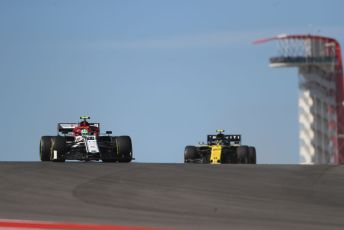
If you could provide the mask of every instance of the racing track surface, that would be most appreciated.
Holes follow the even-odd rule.
[[[0,219],[23,219],[88,223],[161,227],[167,227],[174,229],[318,229],[344,229],[344,166],[244,165],[195,165],[173,164],[148,164],[138,163],[124,164],[80,163],[2,162],[0,166]]]

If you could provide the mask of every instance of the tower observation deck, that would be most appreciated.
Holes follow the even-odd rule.
[[[299,74],[299,97],[298,101],[299,117],[299,151],[301,163],[308,164],[344,164],[344,87],[342,61],[340,44],[335,39],[321,36],[307,35],[281,35],[271,38],[258,40],[254,43],[263,43],[275,40],[278,41],[278,56],[270,57],[270,67],[297,67]]]

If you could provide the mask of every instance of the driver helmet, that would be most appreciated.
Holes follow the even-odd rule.
[[[217,134],[216,137],[217,140],[221,140],[224,139],[224,134]]]
[[[89,126],[89,123],[86,121],[82,121],[81,123],[80,121],[80,126]]]

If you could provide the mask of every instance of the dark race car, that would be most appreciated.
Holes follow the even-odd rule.
[[[58,123],[58,136],[42,136],[40,142],[40,157],[41,161],[48,161],[63,162],[66,160],[73,160],[88,161],[93,160],[107,162],[131,162],[133,159],[131,138],[128,136],[111,136],[112,132],[107,130],[105,134],[100,134],[100,123],[89,123],[87,120],[91,118],[87,116],[79,117],[82,121],[78,123]]]
[[[224,130],[217,130],[218,134],[214,135],[207,135],[207,144],[202,144],[198,146],[186,146],[184,153],[184,162],[187,163],[218,164],[233,164],[237,163],[246,164],[256,164],[256,150],[254,146],[241,145],[241,135],[223,135]]]

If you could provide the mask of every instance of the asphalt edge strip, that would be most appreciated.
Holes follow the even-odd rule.
[[[4,228],[27,229],[72,229],[79,230],[83,229],[96,230],[164,230],[161,228],[146,227],[132,226],[112,225],[90,224],[73,223],[57,222],[32,221],[22,220],[4,220],[0,219],[0,229]]]

